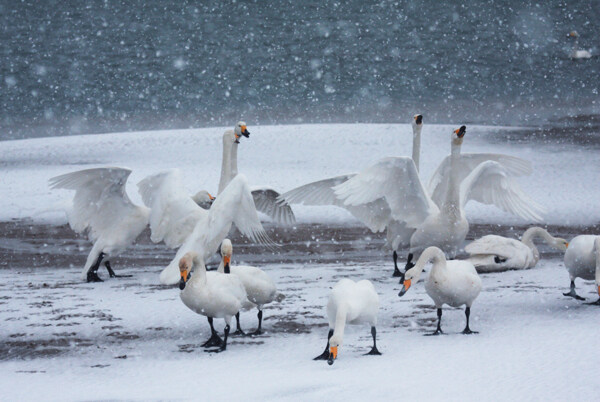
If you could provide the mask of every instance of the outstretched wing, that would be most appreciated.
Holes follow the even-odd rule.
[[[543,208],[524,193],[516,181],[510,177],[510,172],[500,163],[493,161],[486,161],[477,166],[462,182],[460,186],[460,194],[461,206],[464,207],[469,200],[474,200],[486,204],[494,205],[503,210],[526,219],[537,221],[542,221]]]
[[[314,182],[298,187],[283,194],[279,197],[278,202],[283,202],[287,201],[291,204],[297,203],[307,205],[315,206],[334,205],[346,209],[356,218],[368,227],[374,232],[379,232],[385,229],[389,221],[391,213],[387,204],[384,199],[378,199],[372,202],[361,205],[345,205],[343,201],[337,198],[333,188],[355,176],[355,174],[348,174],[334,177]]]
[[[257,210],[267,215],[276,222],[289,225],[295,223],[295,216],[289,204],[284,199],[283,203],[278,201],[279,193],[271,188],[254,188],[251,193]]]
[[[246,178],[244,175],[238,174],[217,197],[209,211],[209,249],[212,249],[215,244],[218,246],[227,234],[232,223],[239,229],[241,233],[250,238],[252,241],[270,245],[275,244],[265,232],[258,216],[253,197]]]
[[[75,190],[72,207],[68,212],[69,223],[72,229],[79,233],[87,233],[90,239],[94,242],[103,234],[107,233],[118,224],[133,213],[137,213],[138,207],[132,203],[126,192],[126,182],[131,173],[130,169],[115,167],[107,167],[82,170],[54,177],[49,180],[50,188]]]
[[[505,169],[510,176],[517,177],[532,174],[532,168],[530,162],[520,158],[502,154],[484,153],[462,153],[457,163],[455,172],[459,184],[478,166],[485,161],[494,161],[500,163]],[[439,207],[441,206],[447,193],[450,175],[450,156],[447,156],[440,164],[432,176],[429,183],[428,189],[432,200]]]
[[[438,211],[437,207],[432,203],[427,195],[419,178],[413,159],[405,157],[392,157],[383,159],[346,181],[334,187],[334,192],[338,199],[343,201],[344,205],[351,206],[365,205],[383,198],[387,204],[391,218],[400,222],[405,222],[408,227],[416,227],[420,224],[431,214]]]
[[[138,189],[144,203],[151,209],[150,216],[151,240],[156,243],[163,241],[168,247],[173,248],[179,247],[192,232],[198,222],[207,212],[196,204],[186,191],[183,185],[179,169],[173,169],[149,176],[138,183]]]

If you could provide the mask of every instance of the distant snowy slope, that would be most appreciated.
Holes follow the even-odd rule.
[[[50,177],[79,169],[107,165],[125,166],[133,169],[129,190],[134,202],[141,202],[134,184],[148,175],[172,167],[181,167],[185,182],[190,183],[189,192],[206,189],[216,192],[220,173],[222,134],[226,127],[200,129],[137,132],[46,138],[0,142],[0,220],[19,218],[58,221],[66,220],[60,208],[70,196],[67,191],[50,191],[46,182]],[[326,125],[250,126],[251,138],[242,138],[238,153],[239,171],[245,173],[251,184],[269,185],[280,191],[285,191],[305,183],[327,177],[361,170],[381,157],[411,155],[412,131],[408,124],[330,124]],[[512,129],[499,127],[468,126],[463,152],[486,152],[505,153],[531,160],[534,170],[533,175],[518,179],[526,192],[547,209],[546,222],[557,224],[587,224],[600,221],[600,191],[598,187],[600,172],[596,151],[566,146],[559,148],[545,145],[501,144],[490,142],[494,133]],[[449,153],[449,135],[454,126],[425,124],[422,135],[421,173],[427,182],[440,161]],[[294,206],[299,222],[341,222],[358,223],[348,213],[334,207],[314,207]],[[471,203],[467,209],[469,220],[477,222],[518,223],[519,219],[487,206]]]

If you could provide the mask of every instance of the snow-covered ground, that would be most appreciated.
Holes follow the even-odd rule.
[[[133,169],[129,184],[129,193],[134,201],[141,202],[135,184],[149,174],[172,167],[182,168],[191,192],[203,188],[216,192],[219,177],[222,148],[221,136],[225,128],[198,129],[59,137],[0,142],[0,186],[3,196],[0,200],[0,220],[32,217],[36,220],[66,221],[56,205],[71,195],[67,192],[49,191],[46,181],[52,176],[84,168],[108,165],[126,166]],[[354,124],[344,125],[249,126],[250,139],[242,138],[239,150],[239,171],[247,175],[252,185],[268,185],[283,192],[308,182],[340,174],[359,171],[383,156],[411,155],[412,131],[408,124]],[[552,146],[541,143],[521,144],[515,131],[514,143],[496,143],[494,133],[513,129],[498,127],[468,126],[462,152],[494,152],[519,156],[532,161],[534,174],[519,180],[526,192],[547,209],[546,223],[566,225],[587,224],[600,221],[598,193],[595,185],[600,177],[597,150],[571,146]],[[421,173],[426,183],[437,166],[449,152],[449,136],[454,126],[425,124],[422,135]],[[332,207],[295,207],[300,222],[356,222],[345,211]],[[520,220],[493,208],[471,203],[467,207],[468,218],[474,222],[524,223]]]
[[[414,286],[402,299],[397,296],[400,286],[390,276],[390,262],[324,264],[318,265],[274,264],[263,267],[276,281],[286,299],[265,309],[265,335],[254,338],[231,338],[227,352],[209,355],[199,345],[210,336],[206,319],[191,312],[179,301],[179,289],[155,286],[160,267],[120,267],[135,278],[111,280],[96,285],[73,282],[80,269],[0,270],[0,317],[6,341],[2,348],[20,357],[0,363],[0,399],[5,400],[283,400],[489,400],[595,400],[600,390],[598,379],[598,308],[561,295],[568,288],[568,276],[560,260],[543,260],[537,269],[483,275],[484,289],[472,308],[472,328],[480,334],[467,336],[459,333],[465,327],[463,310],[445,308],[442,325],[448,335],[433,337],[423,336],[435,328],[436,312],[421,283]],[[369,327],[347,327],[344,343],[333,366],[310,360],[324,349],[326,338],[325,306],[329,289],[341,277],[373,280],[381,299],[377,342],[383,356],[363,356],[371,347]],[[592,282],[578,282],[578,291],[590,301],[597,299]],[[256,324],[255,311],[242,314],[242,326],[252,330]],[[220,319],[216,328],[223,330]]]

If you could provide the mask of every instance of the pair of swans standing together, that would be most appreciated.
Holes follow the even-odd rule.
[[[186,191],[179,171],[174,169],[147,177],[137,185],[145,206],[134,205],[127,194],[125,185],[132,170],[115,167],[88,169],[50,178],[50,187],[75,190],[72,208],[67,212],[70,228],[79,233],[86,233],[93,244],[82,273],[82,280],[101,281],[97,273],[103,259],[111,277],[116,276],[110,265],[109,258],[120,253],[133,243],[146,226],[150,225],[152,242],[163,242],[170,248],[179,248],[175,258],[161,273],[160,279],[163,284],[176,284],[179,278],[178,261],[187,251],[196,251],[202,259],[214,254],[233,224],[245,235],[254,241],[273,244],[265,232],[258,217],[257,210],[264,212],[277,222],[289,224],[296,220],[289,205],[276,202],[277,192],[269,188],[262,188],[251,190],[245,177],[237,174],[237,147],[242,136],[250,137],[245,122],[239,122],[234,129],[226,131],[223,136],[223,159],[217,200],[203,189],[192,197]]]

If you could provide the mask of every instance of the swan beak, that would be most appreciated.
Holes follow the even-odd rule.
[[[454,131],[458,138],[463,138],[466,132],[466,126],[463,125],[458,129]]]
[[[422,124],[423,116],[421,115],[416,115],[414,119],[415,119],[415,123],[418,125]]]
[[[330,347],[330,354],[328,360],[328,364],[331,365],[333,364],[335,359],[337,359],[337,351],[338,347],[336,346],[334,347]]]
[[[247,138],[249,138],[250,133],[247,129],[247,126],[241,126],[241,131],[242,135],[243,135]]]
[[[212,204],[215,200],[216,198],[209,193],[208,195],[210,202],[211,206]]]
[[[231,260],[230,256],[223,256],[224,269],[224,273],[227,274],[228,274],[231,272],[230,269],[230,260]]]
[[[409,279],[407,280],[405,280],[403,286],[398,295],[400,297],[402,297],[409,289],[411,285],[411,280]]]
[[[566,243],[565,246],[567,249],[569,247],[569,243]]]
[[[188,270],[184,270],[182,271],[181,272],[181,277],[179,282],[179,286],[180,290],[182,290],[184,289],[186,285],[187,271]]]

